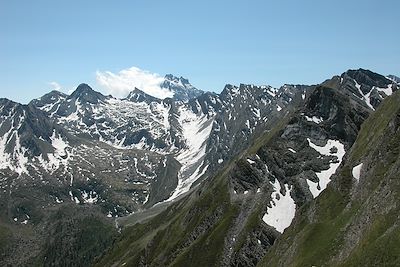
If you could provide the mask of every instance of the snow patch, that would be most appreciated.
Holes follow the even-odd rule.
[[[61,138],[61,136],[56,134],[54,130],[52,136],[50,137],[51,143],[54,149],[54,153],[49,153],[46,155],[48,159],[44,159],[42,155],[39,157],[37,159],[41,166],[47,171],[51,173],[58,169],[62,166],[64,166],[64,171],[67,172],[67,168],[69,160],[72,156],[72,149],[70,154],[67,151],[70,147],[68,143]],[[71,175],[71,186],[73,178]]]
[[[98,200],[98,194],[94,191],[85,192],[87,191],[81,191],[82,198],[84,202],[84,203],[93,204],[97,202]]]
[[[360,163],[360,164],[356,166],[352,169],[352,173],[353,177],[357,180],[357,182],[359,181],[362,167],[363,167],[363,163]]]
[[[320,116],[319,118],[315,116],[311,117],[305,116],[306,120],[310,122],[315,122],[313,123],[320,124],[322,121],[323,123],[323,120]]]
[[[150,193],[146,191],[143,193],[147,193],[147,194],[143,203],[143,205],[147,203],[149,199],[150,195]]]
[[[51,137],[50,138],[52,142],[52,146],[54,147],[56,153],[61,156],[65,156],[66,153],[65,150],[69,145],[59,136],[59,137],[56,136],[56,132],[54,130],[53,133]]]
[[[257,163],[256,162],[250,159],[247,159],[248,163],[253,164]]]
[[[344,155],[345,155],[345,151],[344,146],[340,141],[334,140],[328,140],[326,146],[318,146],[311,142],[311,141],[308,137],[307,140],[310,147],[318,152],[322,155],[328,156],[332,155],[337,157],[337,162],[329,164],[329,169],[318,172],[316,174],[320,181],[316,183],[310,180],[306,180],[310,190],[310,191],[315,199],[327,186],[330,181],[330,177],[334,174],[341,163]],[[334,154],[331,150],[336,146],[337,150]],[[319,189],[318,187],[319,184]]]
[[[372,89],[369,93],[365,94],[363,93],[361,89],[361,85],[355,80],[354,79],[355,85],[355,86],[358,90],[363,99],[367,105],[369,107],[373,110],[375,110],[373,106],[371,105],[370,100],[370,95],[372,91]]]
[[[61,204],[59,203],[63,203],[63,200],[59,199],[56,195],[55,199],[56,203]]]
[[[6,120],[9,120],[11,124],[11,128],[0,137],[0,169],[4,169],[8,168],[12,171],[16,172],[20,175],[24,173],[28,173],[27,167],[28,161],[28,157],[26,157],[27,149],[21,145],[20,138],[18,131],[21,127],[23,122],[25,119],[25,110],[23,115],[21,115],[18,117],[11,111],[9,115],[4,115],[0,116],[0,128],[2,128],[3,124]],[[6,150],[6,145],[13,141],[14,139],[14,149],[11,153]]]
[[[249,130],[251,128],[250,125],[250,121],[248,120],[247,119],[245,124]]]
[[[273,88],[269,88],[267,91],[267,93],[271,95],[273,97],[277,96],[276,95],[276,90]]]
[[[254,115],[258,118],[262,117],[261,116],[260,109],[256,108],[254,108],[253,111]]]
[[[386,96],[390,96],[393,92],[392,87],[394,85],[390,84],[389,84],[387,88],[372,87],[374,88],[372,89],[376,89],[380,92],[382,92],[386,94]]]
[[[270,183],[274,186],[274,191],[271,195],[271,201],[270,203],[271,207],[268,207],[266,213],[262,218],[265,223],[275,228],[278,232],[282,233],[288,227],[289,227],[295,215],[296,205],[290,194],[292,188],[285,184],[285,190],[286,192],[284,196],[281,192],[281,186],[278,180],[276,178],[274,183]]]

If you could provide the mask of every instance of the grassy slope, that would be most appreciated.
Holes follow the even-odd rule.
[[[400,190],[398,178],[400,135],[399,130],[394,134],[389,133],[388,127],[399,115],[400,93],[396,94],[384,101],[375,113],[365,121],[348,160],[336,179],[337,188],[330,186],[315,201],[302,208],[300,216],[296,219],[296,223],[289,228],[260,263],[260,266],[387,266],[400,266],[400,229],[398,223],[398,219],[400,203],[398,194]],[[376,215],[371,218],[373,224],[365,229],[358,243],[347,258],[338,261],[333,259],[342,252],[345,237],[351,235],[347,230],[347,226],[368,208],[363,203],[368,199],[350,200],[349,189],[351,188],[352,180],[351,169],[361,159],[375,154],[377,161],[365,182],[365,187],[370,196],[375,191],[389,183],[391,189],[397,197],[397,206],[389,212],[387,216]],[[308,219],[313,216],[312,222]],[[381,147],[385,148],[382,152]]]
[[[104,219],[104,215],[99,216],[97,212],[91,213],[88,209],[87,214],[76,213],[69,206],[58,210],[50,219],[53,223],[47,226],[49,234],[44,244],[41,254],[28,265],[33,266],[87,266],[91,264],[95,258],[99,256],[105,249],[111,245],[116,236],[116,230],[114,226]]]
[[[12,234],[9,228],[3,225],[0,225],[0,258],[1,260],[1,255],[5,249],[6,249],[10,242],[12,237]]]
[[[115,263],[125,263],[129,266],[136,266],[140,264],[145,264],[149,266],[163,266],[167,265],[178,266],[207,266],[218,265],[223,248],[225,236],[237,212],[236,206],[230,203],[227,179],[221,174],[208,183],[209,188],[202,192],[198,190],[181,201],[177,202],[148,222],[128,227],[123,231],[121,237],[106,255],[98,262],[96,266],[110,266]]]

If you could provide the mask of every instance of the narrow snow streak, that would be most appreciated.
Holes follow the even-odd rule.
[[[375,110],[375,108],[371,105],[370,100],[370,96],[372,89],[369,93],[365,94],[363,93],[361,89],[361,85],[355,80],[354,80],[356,88],[357,88],[363,99],[368,106],[373,110]]]
[[[187,148],[175,158],[182,164],[177,187],[173,193],[167,201],[171,201],[180,195],[188,191],[194,182],[204,174],[208,167],[208,165],[204,167],[204,158],[206,150],[206,141],[211,132],[213,124],[213,118],[208,119],[206,115],[199,116],[191,111],[190,109],[184,108],[180,110],[179,122],[183,130],[183,135],[186,139]]]

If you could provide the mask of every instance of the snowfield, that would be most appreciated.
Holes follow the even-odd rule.
[[[271,199],[272,199],[270,203],[271,207],[268,207],[266,212],[262,219],[267,224],[274,227],[278,232],[282,233],[288,227],[289,227],[295,215],[296,205],[290,194],[292,189],[286,184],[284,185],[285,189],[285,193],[284,196],[281,192],[281,186],[278,180],[275,178],[275,182],[271,183],[275,189],[271,195]]]
[[[175,190],[167,201],[171,201],[182,194],[188,191],[194,182],[204,174],[209,165],[205,166],[203,161],[206,151],[206,142],[211,132],[214,118],[208,118],[207,115],[198,115],[194,113],[189,109],[184,107],[180,111],[179,121],[181,126],[182,124],[183,135],[186,141],[187,148],[178,154],[176,158],[182,165],[180,172],[180,175],[177,188]]]

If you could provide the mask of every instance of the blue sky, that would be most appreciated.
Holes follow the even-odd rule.
[[[309,84],[318,83],[350,68],[368,68],[379,73],[400,75],[400,41],[398,15],[400,1],[393,0],[335,1],[296,0],[231,1],[157,1],[153,0],[131,1],[90,1],[0,0],[0,97],[6,97],[24,103],[49,91],[59,85],[66,92],[74,88],[81,82],[89,83],[95,90],[107,91],[98,80],[98,75],[108,71],[118,76],[124,70],[135,67],[162,75],[169,73],[186,77],[198,88],[220,92],[226,83],[236,84],[243,83],[266,84],[278,86],[284,83],[298,83]]]

